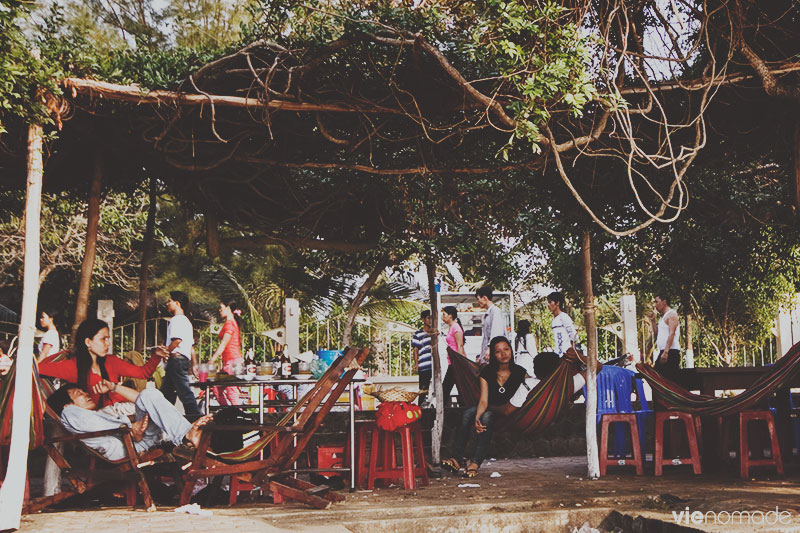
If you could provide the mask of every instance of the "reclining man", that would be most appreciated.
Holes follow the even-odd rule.
[[[559,355],[553,352],[541,352],[534,357],[534,370],[535,377],[527,376],[508,403],[496,410],[501,414],[507,415],[512,413],[522,406],[527,399],[528,393],[537,385],[549,377],[555,372],[561,361]],[[582,370],[572,376],[572,393],[573,395],[582,389],[586,381],[586,370]],[[581,363],[585,363],[585,356],[571,348],[566,352],[564,357],[576,359]],[[597,372],[600,371],[603,365],[598,362]]]
[[[212,415],[206,415],[191,423],[171,404],[167,401],[159,390],[149,388],[140,392],[104,379],[94,387],[94,391],[100,395],[113,391],[135,404],[135,418],[133,422],[127,417],[96,410],[97,406],[89,394],[73,384],[66,384],[52,394],[47,400],[48,404],[59,416],[64,427],[70,432],[76,434],[88,433],[118,428],[123,425],[129,427],[134,441],[134,446],[137,453],[151,449],[162,442],[162,430],[169,440],[177,446],[197,446],[203,426],[211,420]],[[85,444],[101,453],[107,460],[116,461],[126,458],[127,454],[122,438],[115,435],[108,435],[81,439]]]

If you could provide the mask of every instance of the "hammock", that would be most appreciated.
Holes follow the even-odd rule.
[[[724,416],[737,413],[747,409],[757,404],[783,386],[788,385],[800,370],[800,342],[791,347],[785,355],[743,392],[733,397],[717,398],[712,396],[692,393],[680,385],[664,377],[654,370],[651,366],[640,363],[636,365],[637,369],[649,383],[655,395],[667,408],[696,415],[707,416]]]
[[[524,404],[512,414],[499,418],[497,428],[502,431],[517,431],[528,434],[539,432],[551,424],[571,402],[573,381],[573,376],[579,371],[576,357],[564,356],[553,374],[530,390]],[[448,353],[454,373],[455,380],[461,397],[469,405],[477,405],[480,395],[480,387],[478,379],[479,365],[449,348]]]
[[[49,383],[43,383],[38,372],[38,366],[34,363],[32,379],[31,420],[29,445],[30,449],[36,448],[42,445],[44,437],[43,419],[47,397],[52,388]],[[15,386],[16,364],[17,360],[15,358],[7,374],[0,378],[0,445],[9,445],[13,423],[13,405]]]

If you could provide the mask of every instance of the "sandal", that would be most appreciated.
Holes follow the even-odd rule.
[[[466,468],[466,471],[464,475],[465,478],[473,478],[477,476],[478,474],[479,466],[473,463],[471,465]]]
[[[452,473],[457,473],[460,471],[461,467],[460,463],[454,458],[450,458],[442,461],[441,463],[441,467],[448,471]]]

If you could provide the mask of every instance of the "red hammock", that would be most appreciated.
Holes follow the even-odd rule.
[[[497,427],[502,431],[514,430],[529,434],[538,432],[550,425],[571,402],[573,381],[573,376],[579,371],[576,354],[563,357],[553,374],[530,390],[524,404],[512,414],[499,418]],[[447,347],[459,394],[465,405],[476,405],[480,397],[480,387],[478,376],[480,369],[478,364]]]
[[[711,396],[692,393],[680,385],[664,377],[654,370],[651,366],[640,363],[636,365],[637,369],[649,383],[655,396],[667,407],[671,409],[703,416],[723,416],[737,413],[747,409],[773,394],[776,390],[790,383],[800,369],[800,342],[791,347],[783,357],[742,393],[732,397],[718,398]]]
[[[38,366],[34,361],[32,380],[32,401],[30,435],[30,449],[36,448],[41,445],[44,437],[43,422],[43,417],[46,406],[46,399],[53,390],[51,383],[45,379],[41,379],[38,370]],[[0,377],[0,445],[6,445],[10,444],[11,431],[13,423],[13,408],[15,376],[17,359],[15,358],[8,372],[5,376]],[[48,357],[47,361],[57,361],[66,357],[69,352],[61,351]]]

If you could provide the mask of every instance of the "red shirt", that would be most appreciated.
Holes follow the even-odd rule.
[[[121,376],[140,379],[146,379],[152,376],[162,358],[157,356],[151,356],[145,365],[138,366],[123,360],[113,355],[106,355],[105,360],[105,367],[110,381],[117,383]],[[77,365],[74,357],[55,362],[50,361],[55,357],[49,357],[38,365],[39,373],[46,376],[62,379],[71,383],[78,384]],[[102,376],[90,371],[88,376],[89,390],[87,391],[98,406],[102,407],[109,404],[128,401],[123,397],[113,392],[106,395],[97,395],[92,392],[92,388],[102,380]]]
[[[238,323],[234,320],[227,320],[223,325],[220,331],[219,336],[220,341],[226,333],[231,335],[230,339],[221,355],[222,363],[223,365],[230,360],[242,359],[240,339],[240,333]]]

